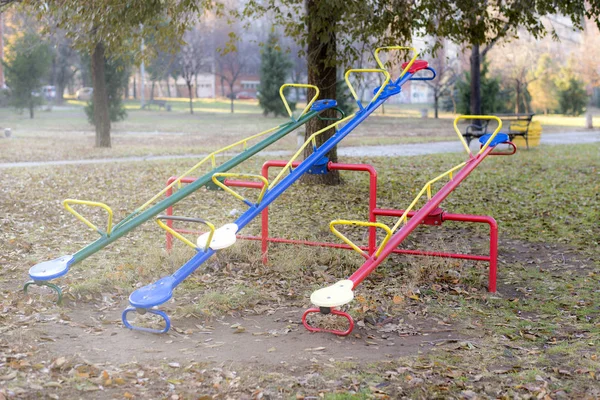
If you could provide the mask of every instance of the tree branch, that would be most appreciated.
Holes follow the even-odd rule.
[[[497,43],[499,39],[503,38],[508,31],[510,24],[507,22],[500,31],[497,36],[493,38],[490,42],[480,53],[480,58],[484,58],[488,51]]]

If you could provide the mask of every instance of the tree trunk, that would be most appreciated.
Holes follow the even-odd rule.
[[[189,99],[190,114],[193,114],[193,97],[192,86],[191,81],[186,80],[186,83],[188,87]]]
[[[320,2],[327,0],[305,0],[308,25],[307,57],[308,65],[308,83],[319,87],[322,99],[336,99],[336,67],[330,64],[326,64],[326,60],[332,58],[336,53],[336,40],[335,35],[331,35],[324,41],[318,26],[314,26],[311,21],[317,18],[324,18],[320,13]],[[338,170],[321,175],[305,175],[302,180],[308,183],[317,183],[329,185],[336,185],[342,183]],[[306,131],[305,138],[307,139],[316,132],[326,127],[332,121],[322,121],[316,117],[306,123]],[[316,137],[317,146],[321,145],[335,133],[335,129],[330,129]],[[338,162],[336,146],[327,155],[330,162]],[[335,118],[336,114],[334,110],[327,110],[321,114],[325,117]],[[307,146],[304,150],[304,158],[308,157],[313,151],[312,146]],[[329,20],[330,24],[336,24],[336,17],[332,15]],[[313,90],[309,90],[307,100],[314,96]]]
[[[111,136],[110,138],[111,124],[109,114],[109,110],[108,97],[106,88],[105,65],[105,50],[103,45],[100,41],[94,48],[92,56],[92,75],[93,87],[94,119],[96,135],[96,147],[100,147],[111,148]]]
[[[470,111],[471,115],[482,115],[481,94],[481,58],[478,44],[473,44],[472,49],[472,53],[470,59],[470,76],[471,80],[470,107]],[[475,124],[479,124],[479,121],[474,121]]]
[[[519,114],[520,112],[521,107],[520,103],[521,99],[521,83],[517,78],[516,83],[516,99],[515,110],[515,114]]]
[[[168,75],[166,78],[167,93],[169,98],[171,98],[172,97],[171,92],[170,83],[170,79]]]
[[[137,84],[135,75],[134,74],[133,81],[133,99],[137,100],[137,89],[136,84]]]
[[[34,104],[33,99],[30,99],[29,104],[29,109],[30,119],[33,119],[34,117]]]
[[[230,107],[231,113],[234,113],[234,93],[233,88],[234,90],[234,83],[230,84]],[[234,82],[234,81],[235,80],[231,81]]]
[[[438,91],[434,89],[434,118],[437,119],[439,118],[438,112],[439,106],[439,95]]]

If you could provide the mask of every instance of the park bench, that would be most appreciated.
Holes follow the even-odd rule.
[[[533,147],[538,144],[541,133],[541,126],[537,121],[532,123],[532,120],[535,114],[529,113],[527,114],[496,114],[502,121],[504,125],[502,131],[508,135],[511,141],[517,137],[521,137],[525,143],[528,150],[531,142]],[[463,135],[468,145],[473,139],[477,139],[489,133],[488,126],[490,120],[483,120],[476,124],[468,125]]]
[[[168,111],[172,110],[171,109],[171,106],[167,104],[167,100],[152,99],[143,105],[142,109],[151,108],[151,106],[155,105],[160,109],[162,108]]]

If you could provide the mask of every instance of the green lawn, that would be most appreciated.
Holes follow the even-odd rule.
[[[36,161],[154,155],[202,153],[213,150],[285,122],[285,118],[264,117],[255,101],[236,101],[236,113],[230,114],[228,101],[222,100],[195,100],[196,112],[192,115],[188,112],[186,99],[168,99],[173,106],[173,111],[157,110],[140,110],[136,102],[126,100],[128,119],[112,124],[112,149],[94,149],[95,138],[93,128],[87,121],[81,102],[70,100],[63,106],[54,108],[50,111],[39,110],[34,120],[11,109],[0,109],[0,128],[12,128],[12,139],[0,141],[0,162]],[[384,145],[406,143],[417,143],[456,139],[452,124],[454,114],[442,113],[439,119],[420,119],[420,110],[425,105],[388,105],[373,115],[344,140],[341,146]],[[583,117],[539,116],[542,120],[544,132],[561,132],[583,129]],[[279,150],[295,150],[297,135],[293,134],[272,148]]]
[[[442,204],[447,212],[492,215],[500,225],[499,293],[486,292],[487,264],[426,258],[391,257],[357,288],[355,300],[346,308],[363,327],[358,330],[365,337],[330,340],[329,348],[355,339],[357,350],[366,343],[366,351],[382,353],[379,361],[366,363],[358,359],[314,362],[302,367],[285,364],[272,367],[245,360],[234,366],[237,374],[215,384],[214,378],[225,367],[215,363],[176,369],[159,360],[143,365],[148,380],[141,385],[134,374],[117,386],[104,386],[103,397],[123,397],[124,392],[143,397],[149,388],[154,397],[206,395],[237,398],[252,394],[258,387],[273,398],[316,396],[333,399],[394,398],[594,398],[599,396],[600,356],[600,309],[599,200],[600,143],[587,145],[543,146],[508,157],[490,157]],[[44,329],[70,321],[87,329],[86,338],[119,321],[81,317],[81,310],[117,314],[131,291],[178,268],[194,253],[177,243],[174,255],[163,253],[164,234],[151,222],[76,267],[59,283],[67,289],[67,305],[60,309],[34,294],[32,302],[16,291],[30,264],[73,252],[97,236],[61,209],[59,200],[70,197],[107,202],[115,211],[117,221],[165,185],[166,178],[189,167],[189,161],[160,162],[0,170],[0,207],[4,212],[0,240],[3,244],[4,294],[2,329],[27,337],[34,334],[21,326]],[[221,315],[234,315],[236,320],[250,326],[253,318],[269,309],[306,307],[312,291],[350,275],[364,260],[355,252],[281,245],[270,246],[270,265],[262,267],[258,246],[241,241],[189,278],[176,292],[175,301],[164,305],[179,324],[199,316],[197,324],[219,324]],[[333,187],[295,185],[271,206],[271,235],[338,242],[328,229],[328,222],[337,218],[366,220],[367,176],[344,172],[344,185]],[[73,340],[40,335],[10,343],[0,336],[1,351],[19,353],[0,365],[0,375],[7,390],[22,390],[21,395],[33,398],[47,380],[43,366],[52,365],[52,380],[60,384],[43,389],[48,393],[67,396],[98,388],[100,379],[82,369],[82,360],[57,368],[57,355],[26,344]],[[459,153],[417,157],[350,159],[343,161],[372,163],[379,172],[379,207],[405,208],[426,181],[465,158]],[[406,246],[445,251],[486,252],[486,228],[448,222],[441,227],[421,227],[408,238]],[[175,206],[175,214],[205,218],[218,225],[232,221],[231,211],[245,206],[223,192],[200,191]],[[422,338],[422,343],[400,358],[368,343],[386,336],[402,344],[412,333]],[[236,171],[257,173],[265,159],[257,157]],[[427,341],[430,333],[448,330],[460,339]],[[276,323],[296,329],[299,315],[291,314]],[[131,367],[112,365],[110,352],[101,368],[118,372]],[[190,336],[185,347],[200,347],[208,338]],[[249,346],[265,338],[245,333]],[[381,321],[391,321],[398,330],[385,331]],[[93,222],[103,226],[105,216],[92,213]],[[257,234],[259,224],[253,223],[244,231]],[[362,232],[354,232],[357,241],[363,240]],[[180,333],[164,340],[181,340]],[[309,338],[303,347],[315,347]]]

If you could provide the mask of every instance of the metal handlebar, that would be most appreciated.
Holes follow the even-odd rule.
[[[215,231],[215,226],[211,223],[202,219],[196,218],[184,217],[165,215],[157,215],[156,220],[157,224],[163,229],[177,238],[187,245],[191,247],[196,250],[198,250],[197,246],[170,227],[163,223],[162,220],[167,220],[200,223],[206,225],[210,229],[210,233],[208,238],[207,243],[211,243],[211,241]]]
[[[279,92],[281,98],[290,117],[293,119],[293,114],[285,97],[284,93],[284,89],[288,87],[296,87],[300,88],[313,89],[315,90],[315,94],[311,100],[307,105],[299,116],[303,115],[309,110],[312,105],[317,99],[319,97],[320,91],[318,87],[314,85],[306,84],[286,83],[281,86]]]

